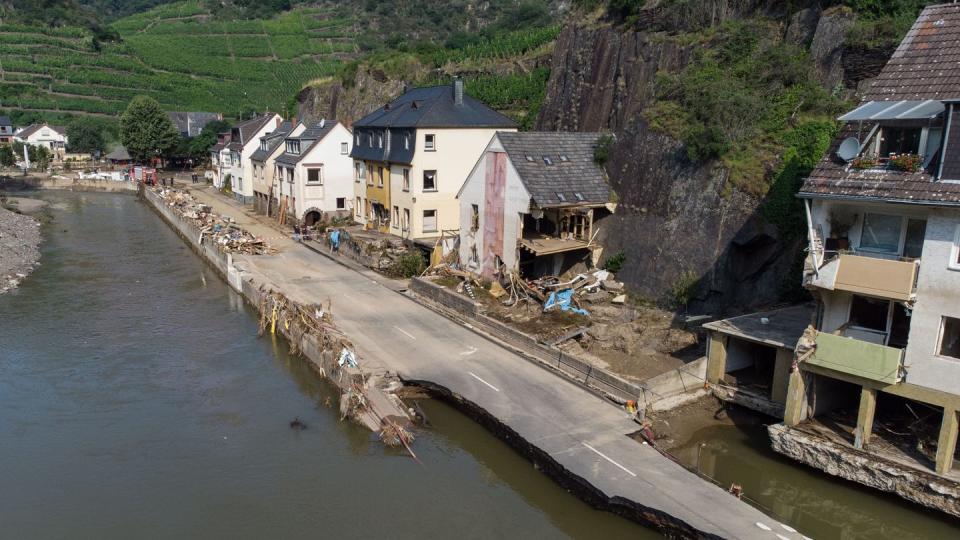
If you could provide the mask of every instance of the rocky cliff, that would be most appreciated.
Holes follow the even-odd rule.
[[[609,23],[570,22],[556,41],[546,96],[536,127],[543,130],[611,131],[616,139],[605,167],[620,202],[617,212],[601,223],[599,237],[608,255],[622,250],[627,258],[619,277],[640,295],[657,301],[670,300],[680,288],[693,289],[692,311],[711,311],[745,309],[777,302],[804,243],[801,235],[786,235],[761,214],[766,197],[744,192],[728,181],[728,171],[717,161],[691,162],[683,143],[652,129],[642,114],[655,97],[657,75],[682,70],[696,52],[697,42],[664,38],[671,20],[650,15],[628,30]],[[779,18],[783,37],[808,48],[820,81],[830,89],[844,85],[850,94],[864,79],[876,75],[889,51],[848,51],[843,42],[851,13],[847,10],[832,10],[824,13],[813,7],[790,13],[774,13]],[[740,9],[722,13],[723,17],[747,16],[742,10],[760,10],[769,18],[769,5],[757,2],[739,2]],[[845,62],[847,53],[873,62]]]

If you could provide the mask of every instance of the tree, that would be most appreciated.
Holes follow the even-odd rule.
[[[52,160],[53,156],[49,148],[41,145],[32,145],[26,144],[30,164],[37,169],[46,169]],[[23,157],[23,152],[24,144],[15,140],[12,146],[12,153],[16,161],[22,161]]]
[[[7,167],[13,166],[16,161],[11,145],[7,144],[5,145],[0,145],[0,166]]]
[[[121,117],[120,140],[134,160],[141,161],[147,161],[155,157],[167,154],[175,148],[179,142],[180,135],[175,125],[157,101],[147,96],[135,96]]]
[[[66,132],[69,142],[69,151],[77,153],[88,153],[93,154],[97,152],[103,152],[106,146],[104,134],[101,126],[97,123],[91,122],[84,118],[80,117],[68,124],[66,128]]]
[[[220,120],[214,120],[205,125],[200,134],[195,137],[189,139],[188,147],[190,155],[196,160],[201,160],[205,158],[209,152],[211,147],[217,142],[219,133],[226,131],[230,129],[230,123]]]

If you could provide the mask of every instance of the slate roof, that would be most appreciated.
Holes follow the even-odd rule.
[[[333,121],[323,121],[323,127],[319,122],[307,128],[297,136],[284,138],[284,142],[290,140],[301,140],[301,148],[299,154],[292,154],[285,152],[276,158],[276,163],[290,165],[295,165],[301,161],[313,147],[323,139],[326,135],[330,133],[339,122]]]
[[[167,113],[175,125],[180,133],[190,137],[194,137],[200,134],[203,128],[212,121],[223,119],[220,113],[204,112],[192,112],[172,111]]]
[[[46,124],[34,124],[27,127],[23,128],[20,132],[16,133],[16,136],[24,139],[30,136],[44,127],[47,127],[52,130],[61,135],[66,135],[64,126],[54,126]]]
[[[358,120],[352,125],[356,128],[371,127],[450,128],[463,127],[486,128],[510,128],[517,127],[516,122],[492,109],[483,103],[468,95],[463,95],[463,102],[460,106],[455,103],[453,85],[416,88],[408,91],[384,106]]]
[[[260,116],[238,123],[232,127],[232,131],[238,133],[238,139],[231,142],[230,149],[241,149],[265,124],[273,119],[274,115],[269,114]],[[235,143],[239,145],[234,147]]]
[[[119,161],[130,161],[131,157],[126,149],[123,145],[119,145],[104,157],[104,158],[108,160]]]
[[[7,116],[0,116],[0,126],[11,126],[13,125],[10,118]]]
[[[261,137],[261,140],[267,139],[268,146],[266,150],[259,148],[251,154],[250,159],[255,161],[264,162],[269,156],[283,141],[286,135],[292,131],[293,127],[292,122],[286,121],[281,123],[280,128]]]
[[[960,4],[945,4],[926,7],[864,97],[864,101],[933,100],[948,100],[960,98]],[[799,191],[799,197],[833,197],[944,205],[960,204],[960,184],[938,181],[926,172],[909,173],[891,170],[857,170],[835,156],[843,139],[869,133],[874,124],[848,123],[831,145],[828,151],[804,182]]]
[[[606,204],[611,198],[611,191],[603,168],[594,162],[594,151],[601,133],[563,132],[498,132],[497,136],[535,204],[541,207]],[[563,201],[557,194],[563,195]],[[544,158],[550,160],[549,165]]]
[[[873,83],[865,96],[865,100],[911,100],[934,99],[943,100],[960,98],[960,4],[941,4],[925,8]]]

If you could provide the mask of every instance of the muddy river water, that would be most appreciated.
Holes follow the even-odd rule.
[[[436,403],[425,406],[438,428],[417,433],[416,450],[423,466],[403,454],[384,448],[370,433],[340,420],[334,409],[323,405],[332,391],[278,342],[256,336],[256,317],[147,207],[130,195],[44,193],[53,204],[53,223],[47,226],[41,266],[15,293],[0,298],[0,538],[22,539],[237,538],[654,538],[655,533],[608,513],[595,511],[561,489],[512,451],[468,419]],[[287,425],[297,416],[309,427],[297,433]]]
[[[417,432],[415,447],[422,465],[399,452],[384,448],[371,433],[339,420],[334,408],[324,405],[334,392],[278,341],[257,337],[255,314],[148,209],[130,195],[50,193],[40,195],[52,203],[53,222],[45,227],[42,266],[14,293],[0,298],[0,538],[219,538],[655,538],[656,533],[581,503],[472,421],[438,402],[421,402],[434,427]],[[774,456],[765,447],[759,430],[728,427],[706,429],[678,454],[726,484],[735,481],[778,518],[815,538],[960,538],[956,523],[898,500],[838,482]],[[298,416],[309,428],[292,432],[287,423]]]

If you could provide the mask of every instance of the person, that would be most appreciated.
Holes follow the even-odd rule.
[[[302,237],[300,225],[296,224],[292,227],[294,228],[294,232],[293,239],[298,242],[302,241]]]

